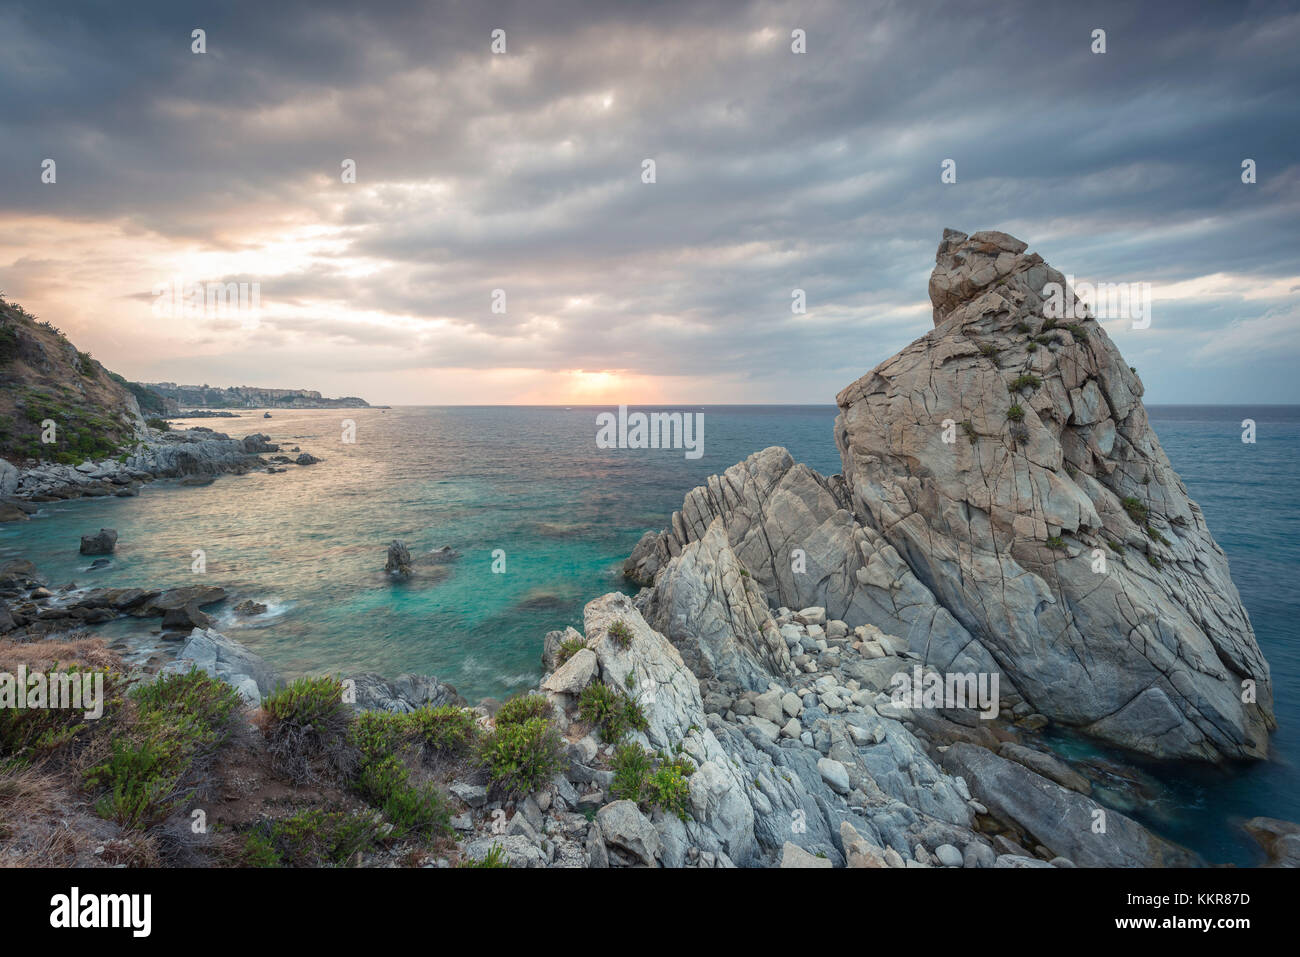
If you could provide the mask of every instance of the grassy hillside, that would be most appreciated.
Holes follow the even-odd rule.
[[[19,305],[0,298],[0,456],[16,464],[32,459],[77,464],[91,458],[103,458],[119,453],[131,440],[140,415],[136,399],[120,377],[111,374],[87,353],[79,351],[57,328],[34,317]],[[53,421],[55,442],[42,443],[43,422]]]

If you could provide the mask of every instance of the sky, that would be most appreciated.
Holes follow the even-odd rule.
[[[131,380],[315,389],[390,404],[832,403],[836,392],[933,327],[926,285],[943,228],[1005,230],[1079,281],[1151,284],[1151,324],[1115,319],[1104,324],[1156,403],[1300,403],[1300,7],[1274,3],[1110,3],[610,2],[54,4],[0,3],[0,289]],[[165,289],[256,283],[258,309],[166,310]],[[804,290],[806,312],[792,311],[792,290]],[[1255,160],[1255,183],[1243,183],[1243,160]]]

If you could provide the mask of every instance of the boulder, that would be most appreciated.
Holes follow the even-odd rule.
[[[182,674],[196,668],[235,687],[249,704],[258,704],[264,696],[275,690],[282,683],[279,675],[260,658],[240,643],[213,630],[195,628],[179,652],[176,659],[159,670],[163,673]]]
[[[118,535],[115,529],[101,528],[98,533],[81,536],[80,553],[84,555],[105,555],[114,553]]]
[[[1260,845],[1268,856],[1268,867],[1300,868],[1300,824],[1266,817],[1256,817],[1244,822],[1243,827]]]
[[[604,843],[627,850],[646,867],[656,867],[656,859],[662,849],[658,831],[632,800],[618,800],[604,806],[597,812],[596,819]]]
[[[779,865],[780,869],[797,868],[811,869],[816,868],[831,868],[833,865],[832,861],[825,857],[812,854],[795,844],[787,841],[783,846]]]
[[[588,685],[599,670],[597,655],[587,647],[577,652],[563,665],[544,680],[541,686],[542,690],[559,694],[578,695]]]

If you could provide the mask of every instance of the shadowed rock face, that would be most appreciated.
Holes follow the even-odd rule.
[[[1141,400],[1143,385],[1093,318],[1058,326],[1044,314],[1044,285],[1066,279],[1018,240],[996,231],[967,235],[947,230],[929,284],[936,328],[840,392],[835,430],[849,506],[858,522],[880,535],[1040,713],[1122,746],[1163,758],[1263,758],[1274,722],[1269,673],[1221,551],[1149,426]],[[1257,703],[1243,703],[1243,682],[1253,682]]]

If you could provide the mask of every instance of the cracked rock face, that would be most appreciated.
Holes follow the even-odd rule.
[[[624,566],[626,576],[644,585],[656,584],[649,613],[658,627],[678,643],[689,642],[693,630],[705,644],[722,642],[704,638],[715,630],[703,626],[705,617],[713,623],[725,616],[690,613],[704,602],[683,600],[681,595],[718,593],[703,564],[704,552],[717,552],[720,542],[702,543],[719,524],[730,552],[774,604],[796,609],[816,606],[854,626],[870,623],[888,634],[903,636],[923,661],[941,669],[988,672],[997,666],[986,652],[913,573],[895,549],[873,528],[863,526],[850,512],[848,492],[839,476],[828,479],[794,460],[786,449],[770,446],[690,492],[664,532],[645,534]],[[706,582],[688,589],[681,579],[691,577]]]
[[[1269,671],[1230,576],[1228,564],[1146,420],[1141,383],[1095,320],[1052,318],[1043,287],[1066,280],[1020,241],[999,232],[965,234],[947,230],[929,286],[936,328],[840,392],[835,437],[842,456],[846,503],[866,532],[879,535],[1039,713],[1121,746],[1161,758],[1263,758],[1274,722]]]

